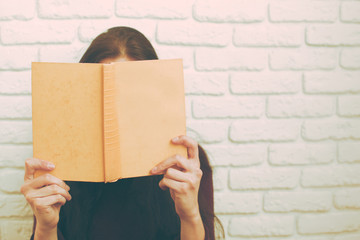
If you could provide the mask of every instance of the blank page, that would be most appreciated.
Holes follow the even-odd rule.
[[[104,181],[103,154],[102,95],[102,78],[103,64],[56,63],[32,63],[32,97],[33,141],[33,157],[53,162],[57,167],[50,173],[63,180],[84,181],[90,181],[99,182]],[[44,172],[38,171],[36,176]]]
[[[173,137],[186,134],[185,102],[182,59],[175,59],[173,60],[161,60],[135,61],[114,63],[114,73],[116,81],[116,98],[115,102],[116,106],[119,131],[119,139],[120,143],[119,147],[121,164],[121,176],[117,176],[123,178],[149,175],[149,171],[158,163],[177,153],[187,157],[187,149],[183,146],[172,144],[170,141]],[[106,159],[107,164],[116,166],[111,162],[116,162],[118,159]],[[114,179],[107,179],[110,181]]]

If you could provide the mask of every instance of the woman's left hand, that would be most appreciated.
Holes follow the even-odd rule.
[[[164,190],[169,189],[172,199],[174,200],[176,211],[181,220],[190,220],[199,217],[198,193],[201,179],[203,173],[200,168],[198,145],[196,141],[189,137],[184,135],[182,135],[171,140],[175,144],[180,144],[187,147],[188,159],[180,155],[175,155],[163,161],[154,167],[151,171],[152,174],[164,174],[163,178],[159,183],[160,188]]]

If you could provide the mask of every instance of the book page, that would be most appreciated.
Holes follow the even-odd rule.
[[[103,64],[66,63],[32,63],[32,97],[33,141],[33,157],[53,162],[57,168],[50,173],[63,180],[82,181],[99,182],[104,181],[103,154],[103,127],[102,123],[103,119],[102,100],[102,82]],[[37,176],[44,173],[39,171],[34,175]]]
[[[187,149],[183,146],[171,144],[171,139],[176,136],[186,134],[185,102],[183,72],[182,59],[173,59],[171,60],[134,61],[114,63],[115,76],[116,82],[116,102],[117,118],[119,130],[120,148],[121,174],[118,178],[136,177],[149,175],[149,171],[158,163],[175,154],[180,154],[187,158]],[[106,159],[107,164],[116,166],[115,162],[119,159]],[[115,179],[108,179],[105,181],[110,181]]]

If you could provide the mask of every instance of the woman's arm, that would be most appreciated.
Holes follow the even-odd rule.
[[[57,225],[55,229],[48,230],[50,229],[42,229],[40,225],[38,228],[36,217],[34,216],[33,232],[31,237],[30,240],[39,240],[43,239],[56,240],[65,240],[65,239],[62,234],[58,227],[57,228]]]
[[[44,239],[49,240],[58,240],[57,233],[57,228],[49,230],[47,229],[42,229],[38,227],[38,228],[35,229],[34,240],[40,240]]]
[[[181,227],[181,239],[192,240],[200,240],[198,239],[204,240],[205,238],[205,232],[202,220],[200,214],[199,212],[199,214],[193,217],[194,218],[184,219],[185,218],[181,219],[180,217]]]
[[[21,187],[21,191],[30,205],[36,218],[34,220],[34,240],[40,240],[45,239],[47,240],[58,239],[57,234],[57,224],[59,220],[59,213],[61,206],[71,199],[69,192],[70,188],[61,180],[48,173],[34,178],[34,174],[36,170],[52,170],[56,167],[52,163],[42,160],[34,158],[30,158],[25,161],[25,168],[24,183]]]
[[[205,231],[199,210],[198,197],[199,188],[202,175],[199,158],[198,145],[196,141],[187,136],[183,135],[171,140],[175,144],[187,146],[188,158],[178,155],[173,156],[160,163],[152,169],[151,174],[164,174],[163,178],[159,183],[160,188],[164,190],[169,189],[172,198],[175,204],[175,209],[180,219],[181,229],[181,239],[205,240]]]

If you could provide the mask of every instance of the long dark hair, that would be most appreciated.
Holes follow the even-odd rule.
[[[114,27],[101,34],[94,39],[80,61],[82,63],[98,63],[105,59],[110,58],[125,57],[132,60],[148,60],[159,59],[153,47],[149,41],[143,34],[136,30],[128,27]],[[62,207],[60,213],[60,217],[61,221],[59,221],[64,236],[70,239],[76,239],[83,240],[88,238],[91,223],[95,208],[103,191],[104,183],[71,182],[67,182],[71,189],[70,193],[72,196],[72,200]],[[224,237],[224,231],[220,222],[216,217],[214,213],[214,205],[212,171],[207,155],[202,147],[199,145],[200,168],[204,172],[201,180],[198,199],[200,212],[205,228],[210,239],[215,239],[214,226],[215,222],[221,236]]]

